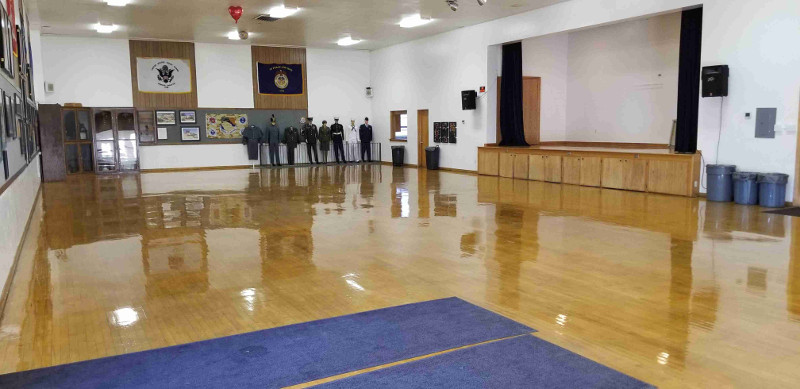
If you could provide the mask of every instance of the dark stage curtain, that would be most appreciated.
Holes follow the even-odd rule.
[[[516,43],[503,45],[502,58],[502,69],[500,107],[501,140],[499,144],[503,146],[527,146],[524,135],[523,112],[522,101],[522,47],[520,42]]]
[[[680,39],[680,48],[677,113],[677,121],[675,142],[675,151],[682,153],[695,153],[697,149],[699,99],[700,91],[702,23],[702,7],[682,12]]]

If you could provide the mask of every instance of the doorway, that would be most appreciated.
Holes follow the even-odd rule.
[[[102,108],[93,110],[94,116],[94,138],[96,154],[95,158],[96,172],[102,173],[139,171],[138,141],[137,137],[135,113],[133,109],[109,109]]]
[[[429,144],[429,131],[428,127],[429,119],[429,113],[427,109],[423,110],[418,110],[417,117],[417,130],[418,150],[417,148],[418,155],[417,164],[418,168],[426,168],[426,154],[425,150]]]

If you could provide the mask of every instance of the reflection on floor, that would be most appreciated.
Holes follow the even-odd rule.
[[[114,176],[76,176],[63,183],[47,184],[27,237],[0,330],[0,372],[10,372],[166,346],[419,301],[457,296],[540,330],[537,336],[660,387],[713,386],[792,386],[800,381],[800,232],[799,218],[761,213],[762,209],[688,198],[372,165],[169,173]]]

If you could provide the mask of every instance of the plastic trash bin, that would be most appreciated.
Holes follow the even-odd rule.
[[[394,167],[395,166],[402,166],[404,162],[404,146],[391,146],[392,159]]]
[[[758,184],[757,180],[758,174],[751,172],[732,172],[734,202],[743,205],[754,205],[758,203]]]
[[[735,170],[735,165],[718,165],[710,164],[706,166],[707,178],[707,198],[709,201],[728,202],[732,201],[733,197],[732,179],[731,175]]]
[[[785,206],[785,201],[786,185],[788,181],[788,175],[779,173],[758,174],[759,196],[759,206],[775,208]]]
[[[425,151],[426,153],[426,166],[428,170],[439,170],[439,154],[440,154],[438,145],[435,147],[426,147]]]

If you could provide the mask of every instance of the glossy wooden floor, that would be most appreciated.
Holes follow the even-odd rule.
[[[457,296],[539,329],[537,336],[660,387],[798,387],[800,375],[800,219],[761,213],[762,209],[686,198],[373,165],[265,170],[253,173],[247,170],[147,174],[112,177],[80,176],[63,183],[44,184],[43,198],[31,224],[0,328],[0,372],[10,372],[160,347],[442,297]]]

